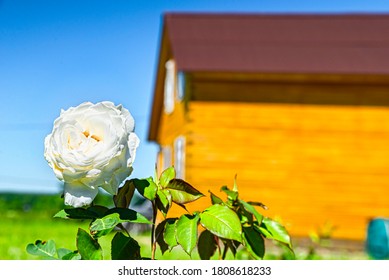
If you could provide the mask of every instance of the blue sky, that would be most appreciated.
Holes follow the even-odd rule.
[[[43,156],[43,139],[51,131],[53,122],[61,110],[87,101],[96,102],[108,99],[116,104],[122,103],[133,115],[136,122],[136,132],[142,140],[134,166],[133,177],[144,177],[152,175],[157,147],[147,141],[148,125],[157,60],[162,16],[164,12],[173,11],[200,12],[248,12],[271,13],[350,13],[389,12],[389,1],[385,0],[380,1],[352,0],[348,1],[330,0],[325,1],[263,0],[195,0],[191,1],[173,0],[148,1],[142,0],[117,0],[113,1],[87,0],[0,0],[0,191],[56,192],[60,191],[58,182]]]

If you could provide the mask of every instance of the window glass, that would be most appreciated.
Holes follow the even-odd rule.
[[[176,177],[180,179],[185,179],[185,137],[181,136],[177,138],[176,139],[174,143],[174,164],[176,172]]]
[[[185,76],[184,72],[180,71],[177,75],[177,99],[178,101],[182,101],[184,99],[185,91]]]
[[[172,166],[172,150],[170,146],[163,146],[162,148],[161,146],[159,153],[158,152],[157,166],[157,170],[158,174],[161,174],[163,170],[167,169],[168,167]]]
[[[165,65],[166,71],[165,81],[164,88],[164,107],[165,113],[169,114],[173,112],[174,108],[174,103],[175,83],[175,64],[173,60],[168,60]]]

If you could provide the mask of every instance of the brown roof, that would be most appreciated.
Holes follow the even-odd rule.
[[[277,73],[326,73],[369,74],[389,74],[389,14],[371,15],[279,15],[253,14],[173,14],[165,14],[164,21],[173,54],[179,70],[190,71],[205,71]]]

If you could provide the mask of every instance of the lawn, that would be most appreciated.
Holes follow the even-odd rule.
[[[63,201],[59,195],[12,194],[8,193],[0,193],[0,259],[5,260],[16,260],[35,259],[37,258],[26,253],[26,248],[27,244],[35,242],[37,240],[47,240],[51,239],[55,240],[57,247],[65,247],[72,250],[76,250],[75,238],[78,227],[87,228],[87,223],[85,222],[56,219],[52,216],[59,211],[63,206]]]
[[[27,254],[26,247],[28,243],[32,243],[39,239],[42,240],[47,240],[51,239],[55,240],[57,247],[66,247],[72,250],[76,249],[75,238],[78,227],[85,227],[87,223],[78,223],[74,221],[66,221],[52,218],[46,213],[32,212],[26,213],[22,213],[15,211],[7,211],[1,220],[0,243],[0,259],[24,260],[27,259],[37,259],[33,256]]]

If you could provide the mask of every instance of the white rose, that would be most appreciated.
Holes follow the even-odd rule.
[[[72,107],[65,111],[61,109],[61,114],[54,122],[53,132],[46,137],[44,155],[49,165],[54,171],[57,178],[64,182],[64,192],[65,204],[75,207],[81,207],[90,204],[98,193],[98,187],[102,187],[111,194],[115,194],[119,186],[131,173],[136,151],[139,144],[139,139],[134,132],[134,120],[129,111],[120,105],[116,106],[111,102],[102,102],[95,104],[85,102],[76,107]]]

